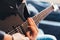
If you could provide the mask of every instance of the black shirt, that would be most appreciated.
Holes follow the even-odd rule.
[[[7,17],[11,15],[15,15],[17,11],[16,7],[16,3],[18,6],[21,4],[22,0],[0,0],[0,20],[3,20]],[[29,16],[26,6],[25,6],[24,10],[25,10],[23,14],[23,15],[25,18],[29,17]],[[26,20],[23,18],[22,18],[22,19]]]

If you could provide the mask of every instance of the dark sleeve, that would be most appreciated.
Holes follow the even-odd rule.
[[[4,38],[4,36],[5,32],[1,31],[0,32],[0,40],[3,40]]]
[[[24,16],[23,12],[24,14],[24,11],[25,3],[21,3],[18,7],[17,5],[18,13],[20,17],[23,21],[25,20]]]
[[[0,40],[3,40],[4,39],[4,35],[0,33]]]

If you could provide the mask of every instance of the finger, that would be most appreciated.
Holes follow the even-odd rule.
[[[27,32],[27,37],[31,40],[35,39],[34,38],[34,36],[32,35],[30,35],[30,31]]]
[[[34,33],[34,34],[38,32],[36,30],[33,26],[29,26],[30,31]]]
[[[34,27],[35,29],[36,27],[36,25],[33,19],[32,18],[28,18],[28,23],[29,25]]]
[[[37,32],[38,30],[38,28],[35,23],[33,19],[32,18],[28,18],[28,20],[27,20],[29,25],[32,26],[33,26],[33,29],[34,27]]]
[[[35,26],[35,23],[33,19],[32,18],[28,18],[27,20],[29,25],[31,26]]]
[[[27,33],[26,31],[27,38],[28,36],[30,40],[31,39],[30,32],[29,30]]]

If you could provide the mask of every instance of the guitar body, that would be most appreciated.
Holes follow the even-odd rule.
[[[24,34],[26,33],[28,29],[27,29],[28,23],[27,20],[25,22],[21,19],[24,18],[23,14],[22,15],[16,14],[16,15],[11,15],[11,16],[7,17],[4,20],[0,20],[0,30],[2,30],[10,34],[10,32],[13,34],[14,33],[16,32],[19,32],[21,33],[24,32]],[[49,15],[51,12],[54,11],[54,8],[53,5],[50,6],[43,10],[43,11],[40,12],[38,15],[36,15],[31,18],[34,20],[37,25],[39,22],[40,21],[43,20],[47,15]],[[24,13],[26,13],[26,11]],[[20,16],[22,16],[22,18]],[[15,30],[13,31],[13,30]],[[23,31],[21,32],[21,31]],[[12,33],[12,32],[14,32]],[[19,12],[20,13],[20,12]]]
[[[17,13],[16,15],[12,15],[8,17],[7,16],[4,20],[0,20],[0,30],[5,31],[7,33],[15,29],[14,28],[14,27],[18,27],[17,26],[22,24],[24,22]]]

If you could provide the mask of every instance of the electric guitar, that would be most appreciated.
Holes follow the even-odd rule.
[[[0,20],[0,26],[4,28],[1,29],[9,34],[13,34],[17,32],[19,32],[25,35],[27,34],[25,34],[28,30],[28,26],[27,28],[28,24],[27,20],[24,22],[17,13],[16,15],[11,15],[13,16],[8,17],[4,20]],[[53,5],[52,5],[48,7],[42,11],[38,14],[32,17],[36,24],[36,26],[39,22],[40,21],[42,20],[53,11],[54,11],[54,9]]]
[[[54,11],[54,7],[52,5],[42,11],[38,14],[32,17],[36,24],[38,24],[40,20],[41,21],[43,19],[53,11]],[[25,34],[27,32],[28,28],[27,29],[28,24],[27,20],[24,22],[20,25],[19,25],[16,27],[15,28],[17,31],[18,32]],[[14,33],[13,29],[11,33],[10,31],[9,34]]]

